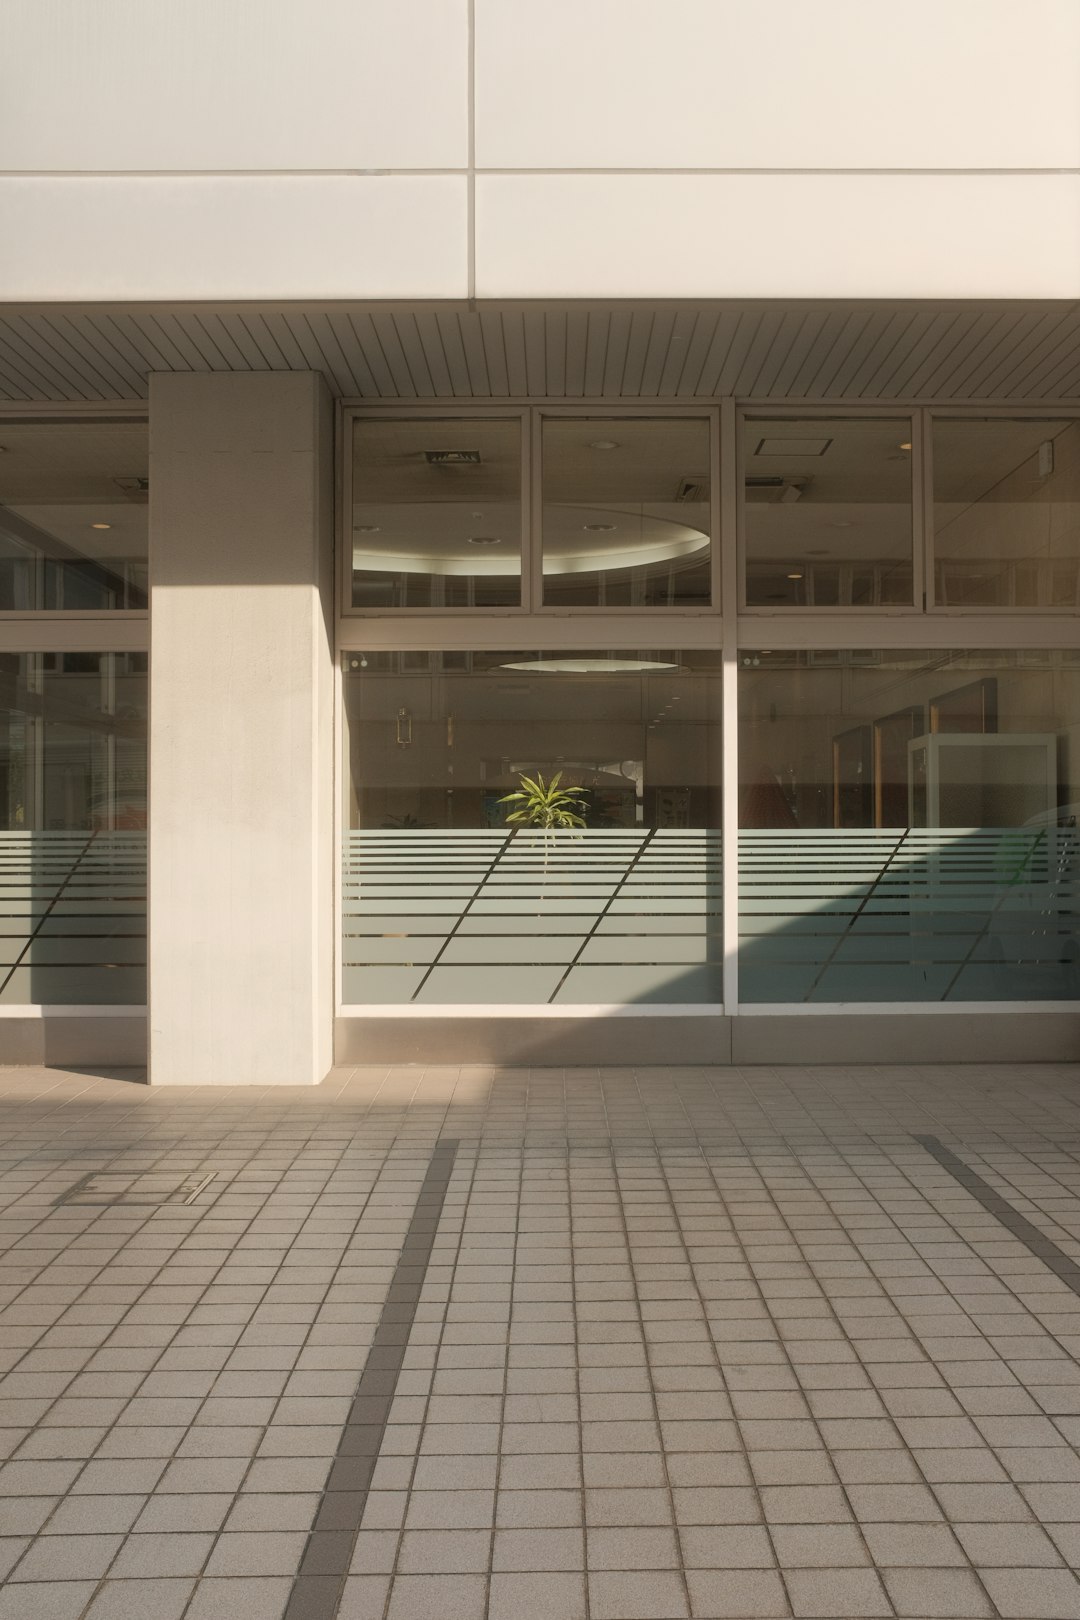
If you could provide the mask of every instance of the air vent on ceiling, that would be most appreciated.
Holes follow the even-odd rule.
[[[429,450],[424,452],[425,459],[428,464],[434,466],[475,465],[481,463],[481,454],[479,450]]]
[[[146,502],[148,498],[149,484],[149,478],[145,476],[114,477],[113,483],[123,491],[129,500],[137,503]]]
[[[762,492],[761,498],[774,503],[791,503],[800,499],[811,481],[805,477],[792,478],[781,475],[747,475],[745,485],[748,492]]]
[[[699,503],[709,501],[709,482],[707,476],[703,475],[685,477],[680,480],[675,497],[677,502]]]
[[[788,438],[762,437],[754,452],[755,456],[782,456],[800,458],[817,458],[822,456],[828,451],[833,441],[830,437],[813,438]]]

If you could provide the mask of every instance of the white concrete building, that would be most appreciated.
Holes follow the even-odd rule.
[[[0,0],[0,671],[0,1059],[142,1061],[155,1083],[316,1083],[337,1058],[569,1063],[1060,1057],[1078,1051],[1080,704],[1080,11],[1072,0],[911,0],[901,14],[855,0],[749,6],[730,0],[307,0]],[[546,830],[544,803],[504,800],[538,776],[569,791],[570,824]]]

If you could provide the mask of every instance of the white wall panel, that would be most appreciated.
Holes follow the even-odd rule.
[[[477,294],[481,297],[549,297],[964,298],[1075,298],[1080,287],[1080,176],[678,175],[479,176],[477,183]]]
[[[113,0],[2,0],[4,70],[0,84],[0,160],[5,170],[191,170],[458,167],[467,163],[467,0]]]
[[[542,5],[476,0],[477,96],[477,162],[483,167],[822,167],[1058,167],[1080,165],[1080,4],[1068,0],[905,0],[901,6],[869,0],[606,0],[544,0]]]
[[[0,217],[4,222],[4,250],[0,258],[0,300],[261,298],[454,298],[467,292],[466,182],[463,177],[440,176],[127,177],[0,179]]]

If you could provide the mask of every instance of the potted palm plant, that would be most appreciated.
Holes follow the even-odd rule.
[[[585,829],[586,821],[581,812],[585,807],[588,795],[586,789],[561,787],[562,775],[560,770],[547,782],[539,771],[533,779],[519,772],[520,789],[499,799],[498,804],[517,806],[505,816],[507,823],[514,827],[538,829],[543,833],[543,873],[540,898],[542,903],[547,881],[549,859],[556,830]]]

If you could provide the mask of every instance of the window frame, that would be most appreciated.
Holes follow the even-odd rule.
[[[149,605],[144,609],[28,609],[0,610],[0,650],[23,651],[76,651],[80,650],[137,651],[149,649]],[[149,406],[144,401],[103,406],[51,404],[47,407],[15,406],[0,409],[0,432],[8,425],[24,425],[65,427],[111,423],[126,425],[145,424],[149,437]],[[92,649],[86,643],[67,645],[57,634],[63,626],[131,626],[130,639],[114,644],[110,638],[99,639]],[[10,630],[18,638],[18,625],[48,625],[55,641],[47,648],[9,645],[6,638]]]
[[[441,620],[525,619],[550,620],[613,616],[625,617],[635,623],[634,636],[640,635],[642,623],[653,618],[665,623],[717,618],[721,610],[722,551],[720,469],[721,406],[718,402],[674,405],[583,402],[578,404],[536,402],[513,405],[425,401],[414,406],[345,404],[341,407],[339,517],[337,525],[339,628],[344,635],[349,624],[391,619],[399,624]],[[363,420],[517,419],[521,425],[521,602],[511,607],[375,608],[353,606],[349,528],[353,504],[353,423]],[[546,419],[581,419],[602,421],[654,419],[690,419],[708,422],[710,451],[710,546],[711,602],[703,607],[620,607],[544,605],[543,598],[543,424]]]
[[[150,605],[146,609],[80,610],[29,609],[0,611],[0,651],[16,654],[89,652],[94,653],[150,653]],[[46,406],[16,405],[0,409],[0,436],[6,423],[24,423],[43,426],[69,426],[104,422],[145,423],[149,434],[149,406],[143,400],[102,405],[52,403]],[[12,1003],[0,1005],[0,1021],[77,1015],[97,1019],[143,1017],[148,1013],[147,1003]],[[150,702],[152,672],[147,672],[148,698]],[[148,735],[148,791],[150,760]]]
[[[1045,618],[1059,623],[1080,616],[1080,596],[1073,606],[1034,605],[1030,606],[1009,605],[965,607],[936,601],[936,541],[934,515],[935,499],[933,457],[933,431],[936,420],[968,421],[989,420],[1026,421],[1051,419],[1080,422],[1080,409],[1066,407],[994,404],[985,406],[926,406],[921,412],[922,459],[925,472],[923,491],[923,527],[925,538],[924,576],[925,582],[924,610],[927,616],[945,616],[966,621],[974,617],[985,616],[990,622],[1016,615],[1031,620]]]

